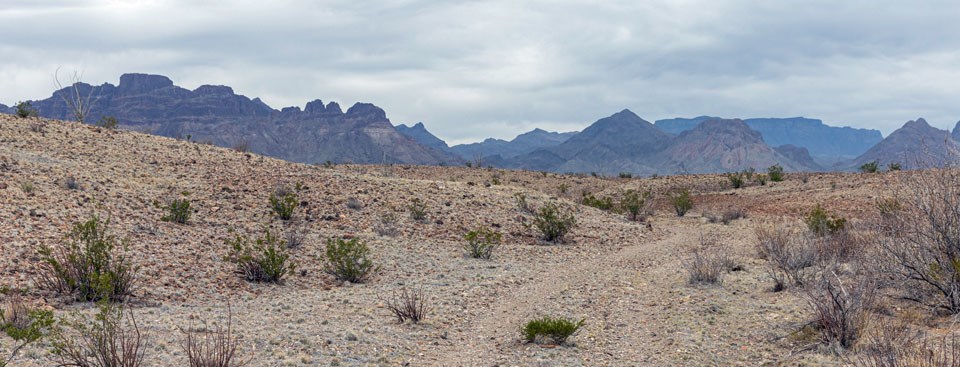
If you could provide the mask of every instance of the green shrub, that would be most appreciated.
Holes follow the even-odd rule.
[[[160,219],[162,220],[175,223],[186,224],[190,218],[191,212],[189,199],[183,198],[185,199],[173,199],[167,207],[168,214]]]
[[[611,210],[615,207],[613,199],[610,197],[597,198],[591,193],[585,191],[582,193],[581,204],[596,208],[602,210],[607,211]]]
[[[58,293],[71,294],[77,301],[97,301],[102,300],[121,301],[132,292],[135,280],[135,270],[128,262],[125,256],[117,253],[120,242],[115,236],[108,234],[109,221],[103,222],[95,216],[86,222],[75,224],[65,243],[55,249],[42,244],[38,251],[41,258],[41,280],[44,285]]]
[[[887,169],[889,171],[898,171],[902,169],[902,167],[900,163],[894,162],[892,162],[888,164]]]
[[[559,318],[543,317],[543,318],[532,320],[526,323],[521,329],[521,333],[525,341],[530,342],[541,343],[545,342],[544,338],[548,338],[554,343],[559,345],[565,342],[567,338],[576,333],[578,329],[584,325],[585,320],[575,321],[564,318]]]
[[[349,240],[345,240],[340,238],[330,238],[327,242],[323,267],[323,271],[328,274],[334,276],[337,280],[346,281],[353,283],[363,283],[377,268],[368,257],[369,249],[366,244],[355,238]]]
[[[37,341],[45,336],[54,323],[53,312],[49,310],[35,309],[28,307],[20,294],[7,295],[8,303],[6,310],[0,310],[0,329],[11,338],[15,341],[17,345],[13,349],[9,356],[5,358],[0,357],[0,367],[4,366],[13,361],[19,351],[26,345]]]
[[[783,167],[776,163],[775,165],[768,167],[768,176],[770,181],[775,182],[780,182],[784,180],[784,171]]]
[[[418,222],[425,222],[427,219],[427,208],[426,203],[418,198],[414,198],[408,206],[409,213],[412,219]]]
[[[641,192],[637,190],[630,189],[625,192],[622,197],[620,203],[620,208],[627,214],[629,219],[633,221],[644,220],[644,217],[650,213],[652,201],[652,192],[648,190],[648,191]]]
[[[859,167],[859,171],[863,173],[875,173],[879,171],[879,161],[877,160],[873,160],[875,161],[865,163]]]
[[[488,229],[484,227],[468,232],[465,236],[466,243],[465,248],[468,252],[470,257],[481,259],[490,259],[494,250],[501,241],[502,237],[501,234]]]
[[[739,172],[734,172],[730,173],[727,173],[726,176],[729,181],[734,189],[738,189],[743,187],[745,181],[743,173]]]
[[[620,179],[621,178],[629,179],[633,177],[632,173],[626,172],[620,172],[619,175]]]
[[[272,209],[280,220],[290,220],[293,216],[295,210],[299,204],[296,192],[295,191],[285,187],[278,187],[270,196],[269,201]]]
[[[32,107],[31,102],[27,101],[20,101],[15,106],[15,113],[17,117],[22,118],[34,117],[37,116],[37,111]]]
[[[766,185],[768,179],[767,175],[762,174],[758,174],[757,176],[756,174],[756,181],[759,185],[763,186]]]
[[[246,281],[257,282],[282,283],[285,275],[294,271],[297,265],[288,262],[290,257],[286,250],[286,242],[271,233],[269,229],[265,229],[263,236],[253,241],[242,235],[236,234],[233,239],[225,240],[226,244],[231,247],[232,252],[228,259],[237,265],[237,273],[243,276]]]
[[[693,208],[694,204],[692,198],[688,189],[682,189],[678,191],[669,195],[670,202],[673,206],[678,217],[683,217],[689,210]]]
[[[846,219],[827,213],[819,204],[805,217],[804,221],[811,232],[819,236],[838,233],[846,228]]]
[[[561,213],[559,208],[556,204],[551,202],[540,208],[533,218],[534,226],[542,233],[542,238],[546,241],[557,243],[562,243],[565,237],[576,224],[575,216],[571,213]]]
[[[20,186],[21,190],[29,196],[33,196],[35,193],[35,186],[33,182],[31,181],[24,181],[20,183]]]
[[[743,170],[742,173],[747,181],[749,181],[753,179],[755,173],[755,169],[752,167]]]
[[[118,120],[114,117],[110,116],[102,116],[96,124],[96,126],[112,130],[117,128],[118,124]]]

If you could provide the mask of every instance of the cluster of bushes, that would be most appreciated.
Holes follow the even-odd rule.
[[[860,173],[876,173],[880,172],[879,160],[875,160],[862,164],[859,168]],[[888,172],[898,171],[902,169],[901,163],[896,162],[889,162],[886,168]]]

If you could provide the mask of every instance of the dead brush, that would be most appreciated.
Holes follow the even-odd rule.
[[[688,281],[689,284],[721,284],[724,273],[733,268],[733,262],[727,253],[727,249],[716,244],[714,240],[701,236],[699,247],[693,250],[688,259],[685,260],[683,264],[689,274]]]
[[[793,286],[799,286],[806,283],[810,275],[807,269],[817,264],[820,259],[818,244],[811,236],[791,230],[785,226],[769,225],[765,224],[760,226],[755,230],[758,238],[757,252],[760,257],[768,260],[768,273],[775,282],[773,291],[778,292]]]
[[[228,304],[226,324],[219,324],[211,330],[205,327],[201,330],[187,329],[181,329],[185,336],[182,348],[188,359],[189,367],[238,367],[246,365],[249,360],[244,360],[241,348],[240,336],[235,333],[232,321],[232,310]]]
[[[808,303],[813,312],[814,319],[813,323],[820,335],[820,342],[838,352],[852,347],[862,335],[872,316],[870,310],[875,299],[875,285],[866,277],[855,277],[847,281],[842,280],[835,268],[821,274],[818,283],[809,286],[805,291]]]
[[[386,308],[392,312],[400,324],[409,319],[413,323],[417,323],[424,319],[429,310],[428,299],[421,288],[414,290],[409,290],[405,288],[398,293],[395,293],[390,299],[386,300]]]
[[[847,362],[858,367],[960,367],[960,334],[955,332],[939,337],[927,337],[924,333],[912,330],[909,326],[901,322],[886,321],[880,324],[867,339],[867,343],[854,358],[847,358]]]
[[[53,355],[59,360],[58,366],[101,367],[143,367],[149,342],[147,336],[141,331],[134,315],[121,304],[117,305],[103,303],[93,321],[85,319],[66,322],[67,329],[59,329],[52,334]]]

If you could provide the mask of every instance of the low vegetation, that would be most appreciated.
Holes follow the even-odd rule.
[[[205,327],[198,329],[181,329],[185,337],[182,346],[183,351],[187,358],[189,367],[239,367],[245,365],[244,354],[241,348],[241,339],[234,329],[233,324],[233,311],[228,307],[227,316],[225,324],[218,323],[212,330]]]
[[[62,320],[51,336],[52,353],[58,361],[60,366],[105,367],[144,367],[149,344],[149,337],[141,330],[133,313],[121,304],[115,305],[103,303],[97,315],[91,320],[76,314],[72,320]]]
[[[581,204],[602,210],[607,211],[613,210],[615,206],[613,198],[609,197],[609,196],[598,198],[591,193],[585,191],[582,194],[581,201],[580,199]]]
[[[271,193],[269,200],[271,208],[280,220],[289,220],[293,217],[295,209],[298,207],[299,203],[296,191],[285,186],[280,186]]]
[[[411,219],[418,222],[427,222],[427,206],[425,202],[418,198],[413,198],[407,208],[410,214]]]
[[[227,259],[237,265],[236,272],[248,281],[253,282],[282,283],[286,275],[293,272],[297,266],[290,261],[290,256],[286,251],[286,242],[273,235],[268,228],[264,230],[263,235],[253,240],[241,234],[235,234],[233,238],[225,241],[232,251]]]
[[[418,323],[425,318],[429,310],[429,301],[421,288],[414,290],[409,290],[405,288],[398,293],[395,293],[390,299],[386,300],[386,307],[397,319],[399,323],[403,323],[408,320],[414,323]]]
[[[15,115],[20,118],[24,118],[35,117],[37,116],[37,111],[32,107],[31,102],[27,101],[22,101],[17,103],[14,107],[15,107]]]
[[[557,204],[551,202],[541,207],[534,216],[533,221],[533,225],[538,229],[541,234],[541,238],[545,241],[556,243],[563,243],[567,235],[577,223],[573,213],[563,212]]]
[[[859,168],[860,173],[877,173],[879,170],[879,163],[878,159],[873,161],[862,164]]]
[[[738,189],[744,186],[745,180],[744,173],[740,172],[734,172],[730,173],[727,173],[726,176],[731,185],[734,189]]]
[[[5,367],[15,360],[20,350],[29,344],[36,342],[45,336],[54,324],[53,311],[33,308],[28,305],[21,294],[13,291],[7,293],[7,304],[0,314],[0,329],[16,343],[12,350],[4,357],[0,356],[0,367]]]
[[[378,269],[369,257],[370,250],[367,245],[355,238],[347,240],[340,238],[332,238],[328,239],[323,260],[323,271],[341,281],[348,281],[352,283],[363,283]]]
[[[774,182],[782,182],[785,178],[784,171],[783,167],[778,164],[768,167],[767,174],[769,181]]]
[[[688,189],[681,189],[677,191],[668,195],[670,202],[674,209],[677,216],[682,218],[688,211],[694,207],[693,199]]]
[[[688,284],[720,284],[725,273],[732,268],[732,261],[727,253],[726,249],[718,245],[714,242],[701,237],[700,246],[692,251],[690,255],[684,262],[684,266],[688,273]]]
[[[565,318],[560,318],[545,317],[528,321],[521,329],[521,333],[525,341],[539,344],[545,344],[549,343],[558,344],[563,344],[567,339],[578,331],[584,325],[585,319],[577,321]]]
[[[191,213],[191,205],[190,200],[186,198],[176,199],[170,201],[166,208],[168,213],[160,220],[182,224],[186,224],[189,220]]]
[[[502,238],[501,234],[484,227],[479,228],[479,229],[468,232],[464,237],[467,242],[465,248],[468,254],[471,258],[484,259],[490,259],[495,249],[500,243]]]
[[[827,212],[823,207],[818,204],[814,209],[805,216],[804,221],[811,232],[819,236],[833,235],[837,234],[845,229],[847,225],[846,219]]]
[[[652,191],[648,190],[643,192],[633,189],[625,191],[621,198],[620,205],[621,210],[627,214],[628,218],[632,221],[644,221],[646,217],[653,214],[652,203],[653,205],[653,196]]]

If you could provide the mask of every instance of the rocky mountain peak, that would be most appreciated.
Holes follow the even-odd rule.
[[[305,106],[304,112],[309,114],[313,114],[322,113],[326,111],[326,109],[323,103],[320,99],[316,99],[307,103]]]
[[[174,86],[173,82],[165,76],[159,75],[132,73],[121,75],[118,88],[121,92],[126,94],[135,93],[143,93],[158,89],[170,87]]]
[[[373,118],[377,120],[386,120],[385,111],[378,107],[372,104],[368,103],[362,103],[358,102],[348,109],[346,115],[350,116],[354,116],[369,115]]]
[[[234,95],[234,91],[231,87],[218,85],[201,85],[193,91],[196,93],[202,95]]]
[[[327,104],[326,109],[325,109],[327,113],[336,114],[343,114],[343,113],[340,106],[337,102],[332,102],[332,101]]]

